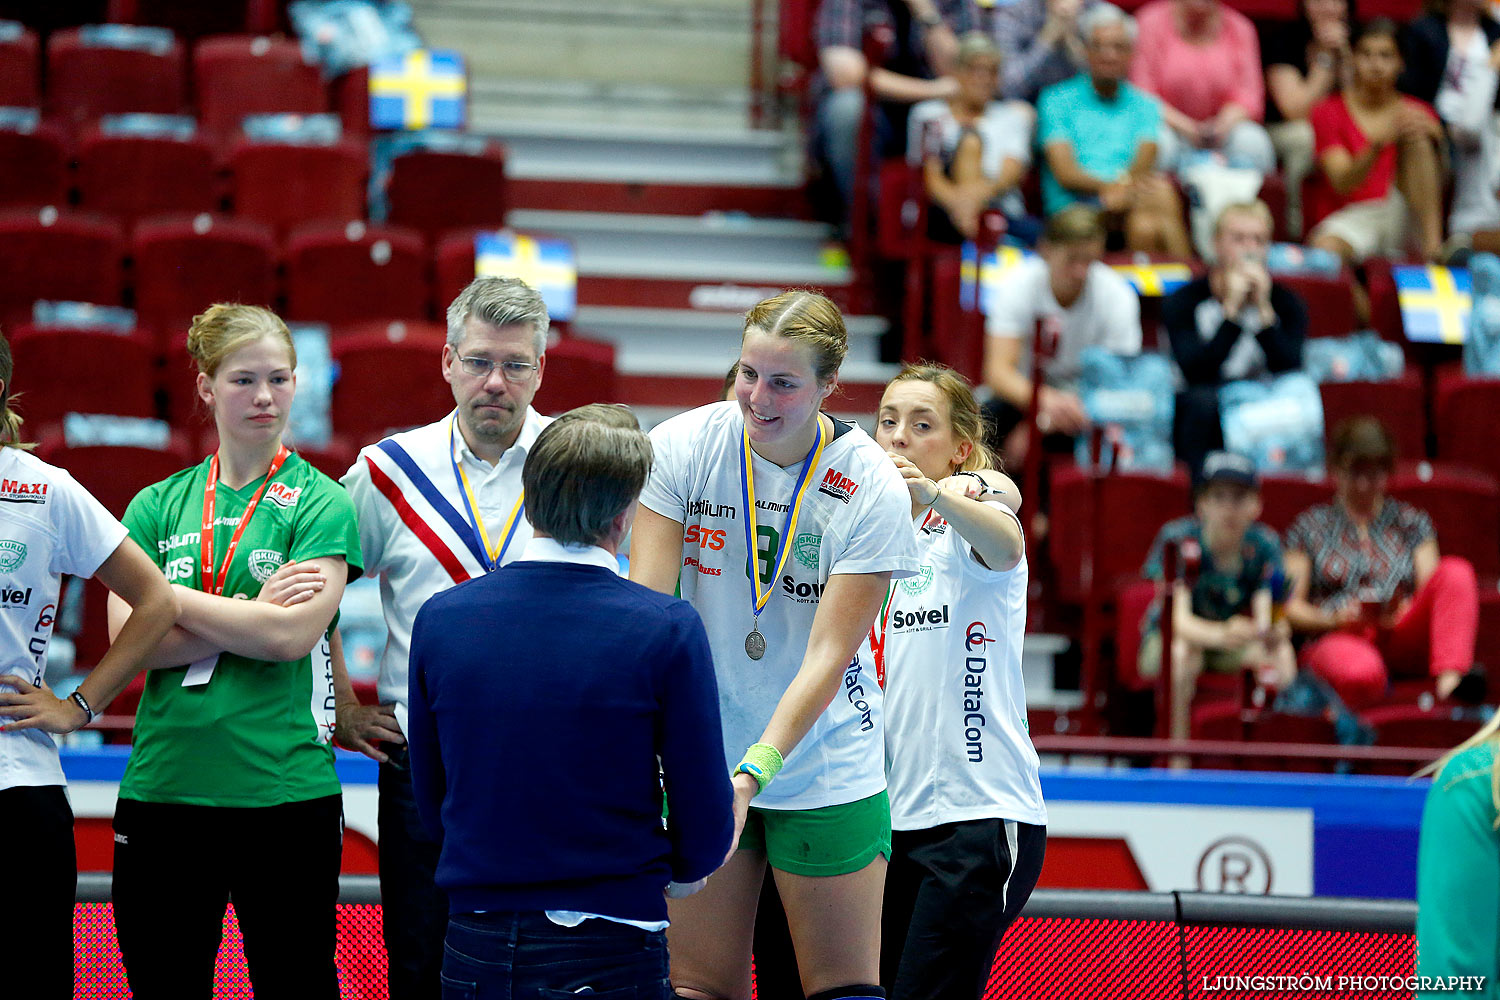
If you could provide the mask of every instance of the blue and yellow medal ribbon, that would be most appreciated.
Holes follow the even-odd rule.
[[[742,432],[741,464],[742,499],[747,513],[744,519],[749,566],[754,595],[753,615],[757,621],[773,590],[772,586],[763,582],[755,564],[758,550],[755,540],[758,530],[756,501],[751,450],[747,425]],[[800,512],[811,478],[811,473],[817,466],[828,437],[819,414],[815,442],[803,462],[795,485],[784,528],[780,536],[774,555],[774,570],[770,577],[773,582],[781,575],[790,554]]]
[[[487,562],[486,569],[491,572],[499,566],[514,536],[524,508],[524,490],[520,493],[501,533],[501,542],[497,547],[491,544],[470,484],[459,460],[456,443],[456,414],[450,428],[450,459],[461,494],[464,500],[469,522]]]

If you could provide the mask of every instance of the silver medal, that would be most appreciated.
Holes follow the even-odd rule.
[[[752,660],[759,660],[764,656],[766,649],[765,639],[755,626],[747,635],[745,641],[745,651]]]

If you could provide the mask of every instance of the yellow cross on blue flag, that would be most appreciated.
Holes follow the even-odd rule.
[[[1423,265],[1402,265],[1393,268],[1403,328],[1408,342],[1461,344],[1465,341],[1472,300],[1472,286],[1468,269]]]
[[[461,129],[465,126],[467,80],[463,58],[458,52],[450,50],[428,50],[419,48],[380,61],[369,68],[370,122],[374,129],[415,131],[430,128]]]
[[[475,238],[475,277],[513,277],[524,281],[541,295],[552,321],[571,322],[576,313],[577,271],[574,249],[567,239],[526,235],[507,230],[477,234]]]
[[[997,286],[1003,275],[1022,261],[1035,256],[1034,252],[1023,248],[1009,245],[1002,245],[987,254],[979,255],[975,242],[965,242],[962,248],[960,302],[965,309],[974,309],[976,286],[979,294],[978,307],[985,316],[991,313]]]
[[[1192,280],[1192,271],[1189,265],[1181,263],[1147,263],[1143,264],[1115,264],[1112,268],[1133,287],[1140,297],[1164,297]]]

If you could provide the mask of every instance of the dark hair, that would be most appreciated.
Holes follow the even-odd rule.
[[[730,398],[731,393],[735,387],[739,370],[739,364],[736,360],[729,368],[724,377],[719,398],[720,401]]]
[[[583,405],[558,415],[552,423],[580,420],[587,420],[610,427],[640,431],[639,422],[634,413],[623,404],[597,402]]]
[[[1388,17],[1380,16],[1355,24],[1351,33],[1350,42],[1351,49],[1358,46],[1361,41],[1368,37],[1387,37],[1401,50],[1400,42],[1401,36],[1400,29],[1395,21]]]
[[[595,545],[607,538],[613,520],[637,501],[651,467],[652,449],[649,438],[642,431],[618,425],[616,416],[607,423],[595,416],[565,416],[545,427],[528,451],[522,471],[527,517],[535,529],[566,545]]]
[[[1330,440],[1329,463],[1332,468],[1347,469],[1359,464],[1376,465],[1388,471],[1394,467],[1396,456],[1395,440],[1387,428],[1378,418],[1366,415],[1348,418],[1337,425]]]

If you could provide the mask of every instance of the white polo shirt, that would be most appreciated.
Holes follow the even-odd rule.
[[[381,703],[395,703],[396,719],[404,734],[407,724],[408,670],[412,623],[420,607],[433,595],[488,571],[472,549],[472,534],[463,497],[452,468],[450,446],[454,413],[436,422],[394,435],[364,449],[341,481],[352,497],[357,512],[365,574],[379,579],[383,615],[390,634],[381,657],[377,691]],[[493,466],[472,453],[460,433],[454,434],[460,463],[475,495],[483,525],[496,546],[502,541],[505,525],[522,490],[522,468],[531,444],[551,420],[528,408],[518,439]],[[523,512],[501,560],[502,565],[520,558],[533,533]]]
[[[910,575],[918,565],[908,492],[884,451],[859,427],[840,423],[813,471],[786,564],[780,576],[771,578],[773,551],[781,538],[800,465],[787,470],[753,454],[758,534],[754,565],[773,591],[758,621],[766,644],[764,658],[753,661],[745,652],[745,639],[753,624],[753,595],[739,464],[744,422],[738,403],[721,401],[663,421],[651,433],[655,462],[640,500],[649,510],[685,524],[679,592],[702,616],[713,652],[724,732],[726,768],[733,767],[760,736],[803,661],[822,591],[831,575],[891,572],[896,579]],[[884,788],[880,696],[872,661],[857,655],[846,667],[838,694],[789,756],[779,776],[754,800],[756,808],[801,810],[848,803],[876,794]]]
[[[126,528],[66,472],[14,447],[0,448],[0,658],[0,674],[15,674],[34,684],[40,683],[57,610],[61,574],[90,578],[126,538]],[[53,737],[36,729],[0,732],[0,788],[66,784]]]
[[[895,585],[885,621],[885,695],[887,766],[893,830],[916,830],[987,817],[1046,825],[1046,813],[1041,794],[1038,758],[1029,736],[1021,658],[1027,607],[1028,566],[1024,557],[1011,571],[992,571],[974,558],[969,544],[942,518],[933,513],[918,521],[917,541],[922,553],[920,573]],[[1014,518],[1008,507],[994,505]]]

